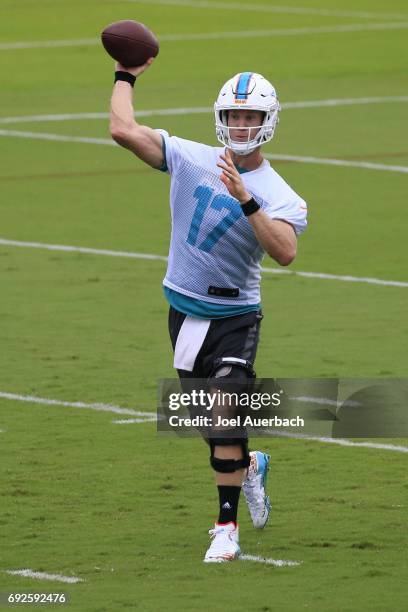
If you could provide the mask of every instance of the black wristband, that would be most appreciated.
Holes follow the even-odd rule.
[[[123,71],[116,71],[115,73],[114,84],[118,81],[123,81],[128,82],[133,88],[136,80],[136,77],[131,74],[131,73]]]
[[[249,201],[241,205],[242,210],[245,216],[250,216],[261,208],[259,204],[258,204],[253,197]]]

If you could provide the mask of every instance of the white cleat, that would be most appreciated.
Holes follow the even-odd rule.
[[[259,451],[250,452],[251,462],[249,467],[247,476],[242,486],[254,527],[260,529],[264,527],[269,517],[271,506],[269,498],[266,494],[266,488],[267,474],[269,467],[270,456]]]
[[[204,562],[207,563],[219,563],[231,561],[236,559],[240,556],[239,537],[239,533],[238,526],[232,522],[225,524],[217,524],[216,522],[214,529],[209,530],[212,540],[211,544],[205,555]]]

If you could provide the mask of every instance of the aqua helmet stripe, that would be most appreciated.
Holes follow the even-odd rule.
[[[253,73],[249,72],[245,72],[240,75],[237,85],[237,88],[235,96],[236,100],[240,100],[247,99],[249,86],[251,78]]]

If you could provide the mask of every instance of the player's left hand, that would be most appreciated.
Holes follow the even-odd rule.
[[[241,177],[234,164],[228,149],[225,150],[225,155],[221,154],[220,157],[223,162],[217,163],[217,166],[222,169],[220,179],[229,191],[230,195],[237,199],[242,205],[251,199],[251,196],[246,189]]]

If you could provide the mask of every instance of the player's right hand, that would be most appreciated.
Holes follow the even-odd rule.
[[[231,196],[237,199],[242,205],[251,199],[251,196],[246,189],[241,176],[235,166],[229,149],[225,148],[225,155],[221,154],[219,158],[223,161],[216,164],[223,171],[220,176],[220,180],[224,183]]]
[[[146,63],[140,66],[134,67],[125,67],[123,66],[118,62],[115,63],[115,71],[123,71],[128,72],[134,76],[135,77],[139,76],[141,74],[151,65],[155,58],[153,57],[152,57],[148,59]]]

